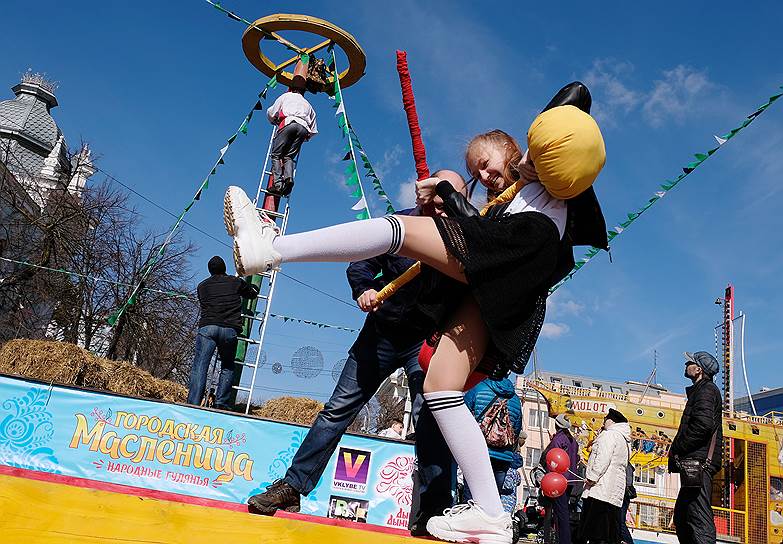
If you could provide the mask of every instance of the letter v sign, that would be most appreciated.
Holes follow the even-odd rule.
[[[347,476],[352,479],[355,478],[362,466],[367,456],[363,454],[357,455],[355,463],[350,452],[344,451],[343,455],[345,466]]]

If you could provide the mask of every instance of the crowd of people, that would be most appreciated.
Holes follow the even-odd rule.
[[[592,185],[606,159],[599,127],[589,114],[592,99],[586,87],[578,81],[563,88],[530,126],[526,151],[506,132],[496,130],[473,137],[464,155],[470,183],[454,170],[440,170],[416,184],[417,207],[388,216],[292,235],[279,236],[273,221],[260,214],[242,189],[230,186],[225,198],[225,225],[234,238],[234,262],[240,276],[266,272],[286,262],[350,262],[347,273],[354,299],[367,316],[328,402],[317,416],[283,478],[248,500],[250,510],[260,514],[299,510],[300,499],[315,488],[347,427],[391,373],[404,368],[410,389],[417,464],[409,526],[411,534],[461,542],[511,543],[514,538],[512,518],[521,479],[522,405],[508,374],[523,371],[543,324],[548,291],[572,269],[574,245],[608,248],[605,223]],[[624,415],[610,409],[583,470],[579,466],[580,452],[565,414],[555,417],[556,432],[548,448],[562,448],[570,459],[567,492],[546,502],[559,544],[633,543],[624,521],[633,493],[630,426]],[[713,467],[720,465],[720,397],[711,379],[718,367],[707,353],[687,354],[686,375],[694,379],[680,430],[670,446],[671,471],[693,471],[697,459],[699,485],[683,488],[674,513],[680,542],[715,542],[708,499]],[[228,408],[242,300],[256,296],[257,288],[227,273],[223,261],[215,256],[209,263],[210,277],[198,286],[202,312],[188,402],[198,404],[204,395],[206,368],[215,349],[221,358],[221,373],[214,402],[217,408]],[[269,120],[279,126],[273,161],[276,194],[288,195],[293,187],[291,160],[303,142],[315,133],[315,116],[302,101],[303,87],[292,89],[269,110]],[[404,274],[418,260],[423,271],[381,304],[380,290]],[[485,186],[489,204],[479,212],[467,197],[475,182]],[[402,439],[402,422],[395,422],[382,435]],[[458,466],[464,482],[457,495],[453,481]],[[581,511],[579,525],[572,531],[572,511]],[[477,376],[485,378],[465,393],[466,383]],[[427,373],[419,362],[426,351]]]

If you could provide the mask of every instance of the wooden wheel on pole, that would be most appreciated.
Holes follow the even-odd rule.
[[[264,74],[270,77],[276,74],[279,83],[290,86],[293,78],[293,70],[287,72],[284,68],[293,67],[303,54],[311,55],[332,45],[338,46],[345,54],[348,60],[348,67],[339,74],[340,87],[344,88],[356,83],[364,74],[366,63],[365,53],[355,38],[348,32],[327,21],[310,16],[294,14],[272,14],[254,21],[243,33],[242,42],[243,50],[250,63]],[[262,50],[263,39],[278,41],[290,50],[295,51],[296,55],[278,64],[269,58]],[[325,40],[311,47],[300,47],[279,35],[279,31],[297,31],[309,33],[325,38]],[[333,84],[335,79],[329,74],[326,83]]]

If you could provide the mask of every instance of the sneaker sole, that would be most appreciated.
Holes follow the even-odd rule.
[[[428,532],[435,538],[449,542],[462,543],[487,544],[512,544],[513,540],[513,537],[504,538],[499,535],[474,535],[466,536],[466,534],[461,532],[442,530],[430,531],[428,528]]]
[[[224,199],[223,215],[225,228],[227,232],[230,236],[235,237],[237,229],[234,217],[234,213],[229,192],[226,192]],[[245,270],[237,242],[234,240],[233,247],[233,257],[236,270],[239,275],[245,276]]]
[[[282,510],[286,512],[297,513],[301,510],[299,506],[289,506],[284,508],[280,508],[273,506],[260,505],[255,503],[250,503],[249,501],[248,506],[249,510],[253,513],[264,515],[274,515],[278,510]]]

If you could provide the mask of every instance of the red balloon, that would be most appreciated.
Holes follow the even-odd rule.
[[[556,498],[564,494],[567,488],[567,480],[562,474],[555,472],[549,472],[541,479],[541,489],[544,495],[550,498]]]
[[[435,350],[435,347],[429,345],[428,342],[424,342],[418,356],[418,361],[422,369],[426,374],[428,367]],[[479,383],[488,377],[486,374],[476,371],[470,375],[466,381],[463,391],[467,391],[471,389]]]
[[[570,468],[570,459],[566,451],[560,448],[551,448],[546,455],[546,466],[549,472],[564,473]]]

